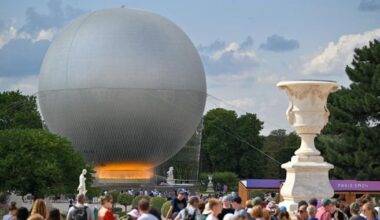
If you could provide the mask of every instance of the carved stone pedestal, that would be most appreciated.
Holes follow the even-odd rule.
[[[334,166],[325,162],[319,151],[315,148],[314,139],[328,121],[329,113],[326,104],[329,93],[336,91],[339,87],[335,82],[327,81],[288,81],[286,82],[280,82],[276,85],[287,93],[289,100],[289,106],[286,114],[289,122],[301,138],[302,142],[300,147],[290,161],[281,166],[287,171],[286,179],[282,187],[280,192],[285,200],[279,205],[284,205],[292,216],[298,207],[297,203],[302,200],[308,201],[311,198],[323,199],[332,197],[334,192],[328,177],[328,172]]]

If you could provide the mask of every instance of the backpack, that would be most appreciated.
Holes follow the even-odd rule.
[[[196,211],[195,209],[193,215],[190,215],[188,209],[186,208],[184,209],[184,213],[185,215],[184,220],[195,220],[196,212]]]
[[[74,209],[72,217],[73,220],[87,220],[87,206],[82,207],[78,207],[74,206]]]

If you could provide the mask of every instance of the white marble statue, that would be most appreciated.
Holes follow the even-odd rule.
[[[86,188],[85,182],[86,180],[85,176],[87,172],[87,170],[85,169],[83,169],[81,175],[79,177],[79,185],[77,189],[79,192],[79,194],[83,194],[85,195],[87,191]]]
[[[171,166],[167,172],[167,182],[169,185],[173,185],[175,184],[174,175],[174,168]]]
[[[210,194],[214,193],[214,186],[212,180],[212,175],[209,175],[208,178],[209,181],[207,187],[206,193],[210,193]]]

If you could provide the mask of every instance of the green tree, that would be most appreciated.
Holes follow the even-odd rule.
[[[47,195],[63,193],[71,193],[75,192],[78,184],[78,176],[86,166],[83,159],[72,147],[70,143],[66,139],[40,129],[8,129],[6,130],[0,130],[0,165],[0,190],[7,191],[15,191],[19,192],[23,195],[30,193],[37,197],[43,197]],[[87,166],[88,172],[87,179],[91,185],[91,168]]]
[[[330,95],[328,99],[328,107],[331,114],[329,122],[320,135],[317,140],[317,145],[321,150],[327,161],[334,164],[335,168],[331,171],[331,177],[339,179],[379,180],[380,172],[380,150],[379,145],[380,133],[380,41],[374,40],[369,45],[359,49],[355,49],[355,53],[351,66],[346,66],[346,72],[351,82],[350,86]]]
[[[125,207],[125,211],[127,211],[127,206],[132,204],[132,201],[134,198],[135,197],[127,193],[122,193],[120,194],[119,194],[117,198],[117,202]]]
[[[22,95],[20,91],[5,91],[0,93],[0,130],[14,128],[42,128],[42,123],[40,115],[37,109],[36,98],[35,96]]]
[[[209,111],[204,117],[204,127],[202,136],[201,153],[201,170],[207,172],[233,172],[239,174],[239,177],[245,178],[248,177],[261,177],[264,164],[262,154],[256,150],[262,148],[263,143],[263,139],[259,134],[262,129],[263,122],[258,119],[255,114],[247,113],[238,117],[235,111],[218,108]],[[253,145],[257,149],[252,148]]]

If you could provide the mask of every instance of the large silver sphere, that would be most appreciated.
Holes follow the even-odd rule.
[[[120,8],[96,11],[76,19],[60,33],[52,43],[45,56],[39,78],[39,102],[43,117],[49,130],[68,138],[87,160],[96,164],[121,163],[143,163],[153,167],[163,162],[179,151],[191,137],[200,121],[204,108],[206,96],[206,84],[204,70],[199,56],[191,41],[182,30],[173,23],[158,15],[143,11]]]

